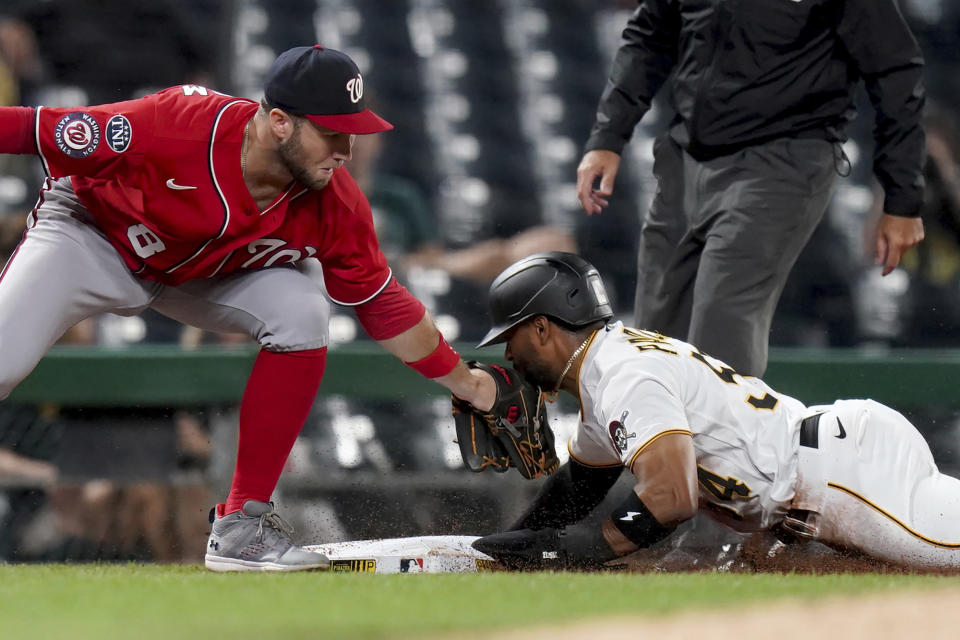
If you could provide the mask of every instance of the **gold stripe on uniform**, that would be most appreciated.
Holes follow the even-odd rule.
[[[640,455],[652,444],[657,440],[665,435],[680,434],[688,435],[692,437],[692,433],[686,429],[670,429],[656,434],[640,447],[631,457],[625,466],[632,471],[632,467],[639,455]]]
[[[947,549],[960,549],[960,543],[950,543],[934,540],[923,535],[915,531],[897,518],[869,500],[852,490],[846,487],[832,482],[828,482],[828,487],[841,491],[862,502],[876,511],[896,524],[913,537],[931,545]]]

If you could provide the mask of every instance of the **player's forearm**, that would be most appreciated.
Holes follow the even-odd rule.
[[[572,459],[547,479],[534,502],[522,516],[511,526],[508,530],[531,529],[540,529],[550,527],[561,527],[579,521],[600,503],[622,472],[622,467],[604,468],[587,467]]]
[[[33,124],[35,116],[35,110],[28,107],[0,107],[0,153],[7,154],[36,154],[36,149],[33,136]]]
[[[478,370],[469,369],[460,357],[443,339],[429,315],[425,313],[419,322],[412,327],[391,338],[378,341],[384,348],[423,375],[432,379],[481,410],[488,410],[492,407],[496,397],[496,388],[490,376]]]
[[[623,42],[615,55],[608,82],[601,95],[594,124],[584,150],[604,149],[620,154],[630,138],[635,127],[649,107],[654,97],[663,85],[676,63],[680,23],[679,12],[665,0],[654,0],[643,3],[632,15],[623,33]]]

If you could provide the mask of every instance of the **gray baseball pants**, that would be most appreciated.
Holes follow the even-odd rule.
[[[792,266],[823,216],[832,195],[836,176],[833,143],[815,139],[782,139],[755,146],[713,160],[698,162],[682,148],[666,133],[656,140],[654,171],[659,189],[641,229],[634,325],[686,340],[745,375],[762,376],[767,365],[769,332],[775,308]]]
[[[264,348],[275,351],[299,351],[327,346],[330,305],[318,277],[319,263],[254,270],[221,278],[191,280],[179,286],[169,286],[136,278],[97,227],[73,191],[69,179],[54,180],[44,192],[41,206],[30,217],[25,237],[0,275],[0,400],[6,397],[28,375],[47,351],[68,329],[87,317],[106,312],[129,316],[151,308],[176,320],[208,331],[247,333]]]

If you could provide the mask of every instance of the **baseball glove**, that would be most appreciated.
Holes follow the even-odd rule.
[[[515,370],[471,361],[467,366],[480,369],[490,374],[495,381],[497,393],[494,405],[489,412],[482,412],[460,398],[453,396],[452,403],[458,442],[466,466],[475,473],[491,469],[503,473],[513,466],[528,480],[550,474],[559,466],[553,434],[548,424],[544,400],[540,390],[527,383]]]

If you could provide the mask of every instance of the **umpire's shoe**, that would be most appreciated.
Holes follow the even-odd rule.
[[[211,529],[205,557],[205,568],[218,572],[237,571],[296,571],[329,568],[329,559],[323,554],[309,551],[294,544],[291,539],[292,528],[277,515],[271,503],[249,500],[243,504],[242,510],[222,516],[224,505],[220,504],[210,511]]]

